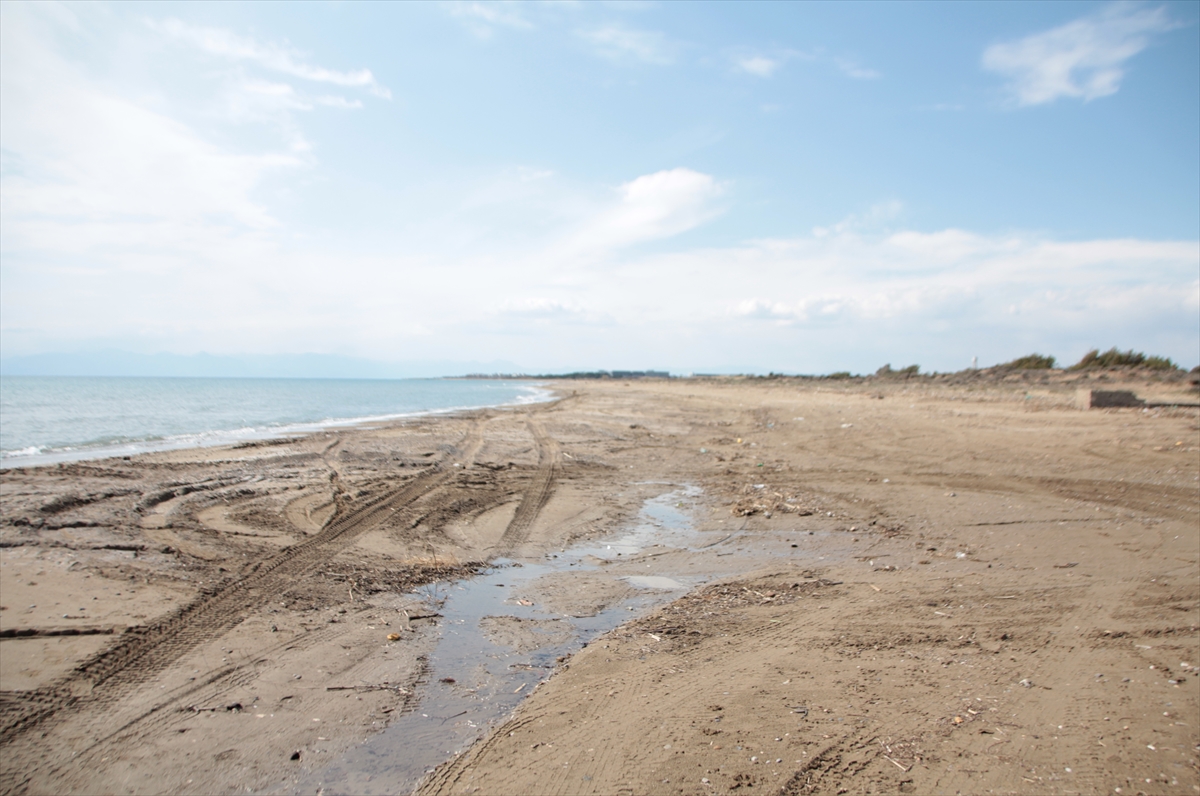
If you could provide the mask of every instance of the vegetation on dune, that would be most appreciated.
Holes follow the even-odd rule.
[[[1043,371],[1061,369],[1068,371],[1111,368],[1138,368],[1157,371],[1183,371],[1180,367],[1169,358],[1132,351],[1121,351],[1115,347],[1105,352],[1094,349],[1090,351],[1077,363],[1069,367],[1059,364],[1055,356],[1034,352],[984,369],[984,373],[991,372],[1003,376],[1004,372],[1019,371]],[[937,371],[922,375],[918,364],[896,369],[889,363],[877,369],[874,374],[874,378],[893,379],[908,379],[921,376],[938,377]],[[842,380],[860,378],[848,371],[836,371],[816,378],[832,380]],[[963,370],[960,374],[980,374],[979,368],[973,366],[968,370]],[[1190,373],[1200,374],[1200,365]],[[770,377],[775,378],[776,374],[772,373]]]
[[[1156,370],[1176,370],[1177,366],[1169,358],[1149,355],[1131,350],[1123,352],[1114,347],[1108,351],[1101,353],[1098,349],[1094,349],[1085,354],[1081,360],[1069,369],[1078,370],[1096,368],[1131,367],[1140,367]]]
[[[920,369],[920,365],[914,364],[898,370],[892,370],[890,363],[883,366],[877,370],[875,375],[879,377],[901,377],[906,378],[919,375]]]
[[[1010,369],[1050,369],[1054,368],[1056,361],[1055,357],[1033,353],[1002,364],[999,367]]]

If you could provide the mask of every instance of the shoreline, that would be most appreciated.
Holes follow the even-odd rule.
[[[39,467],[71,462],[134,456],[167,451],[228,446],[316,434],[331,429],[362,427],[396,422],[418,417],[444,415],[493,408],[530,405],[554,400],[554,391],[539,383],[528,385],[539,396],[494,404],[466,405],[388,414],[343,418],[328,418],[317,421],[289,423],[276,426],[201,431],[156,438],[130,439],[126,441],[62,447],[35,446],[36,452],[26,453],[29,448],[6,452],[0,456],[0,470],[24,467]]]
[[[1175,724],[1200,711],[1200,560],[1200,421],[1195,410],[1075,410],[1069,384],[1034,393],[892,384],[852,386],[672,380],[668,382],[563,383],[574,392],[552,403],[313,434],[279,443],[186,450],[2,473],[0,551],[5,591],[0,631],[117,627],[115,635],[38,636],[0,643],[5,704],[0,792],[298,791],[399,718],[420,723],[430,657],[451,619],[427,616],[441,586],[503,556],[536,575],[489,611],[488,637],[523,667],[565,626],[554,617],[602,611],[631,598],[629,577],[676,572],[700,585],[596,639],[542,675],[513,715],[423,781],[420,793],[634,792],[691,793],[741,788],[784,793],[1021,789],[1177,792],[1199,787],[1196,727]],[[702,489],[690,514],[703,545],[662,538],[586,571],[536,569],[565,549],[628,528],[647,502],[683,483]],[[470,670],[444,686],[466,700],[483,700],[498,681]],[[355,768],[387,791],[387,778],[368,755]]]

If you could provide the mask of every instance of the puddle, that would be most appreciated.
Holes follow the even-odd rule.
[[[476,741],[493,724],[503,719],[550,674],[560,657],[575,652],[597,636],[723,573],[708,570],[668,571],[667,552],[700,550],[730,537],[729,532],[701,532],[694,529],[689,511],[701,490],[687,486],[646,501],[633,528],[613,538],[589,542],[549,555],[540,562],[495,561],[492,568],[470,580],[424,588],[441,615],[439,640],[429,660],[429,676],[419,688],[417,708],[333,763],[286,789],[287,793],[370,794],[409,793],[427,772]],[[627,584],[613,602],[593,612],[553,612],[553,599],[538,603],[520,596],[536,591],[539,579],[578,572]],[[627,574],[625,568],[651,569],[650,573]]]

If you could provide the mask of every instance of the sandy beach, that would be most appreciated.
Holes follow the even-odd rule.
[[[1196,402],[1188,381],[1112,371],[848,380],[708,379],[556,382],[557,402],[333,431],[296,438],[0,472],[0,793],[396,792],[398,782],[423,794],[1200,793],[1200,410],[1183,407],[1077,409],[1077,389],[1129,389],[1154,402]],[[491,610],[480,625],[491,641],[509,650],[518,686],[494,719],[470,723],[432,713],[422,701],[435,685],[465,704],[499,699],[495,675],[443,677],[435,650],[452,625],[445,584],[498,571],[510,610]],[[455,729],[435,770],[410,782],[378,762],[346,767],[390,727],[425,718]],[[621,611],[630,618],[544,669],[537,650],[558,649],[580,625]],[[608,542],[638,524],[661,529],[618,556]]]

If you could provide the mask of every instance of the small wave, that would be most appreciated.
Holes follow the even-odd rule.
[[[524,388],[529,394],[517,397],[514,403],[518,405],[525,405],[544,402],[552,400],[554,396],[553,390],[544,387],[532,385]]]
[[[37,455],[41,453],[45,450],[45,446],[31,446],[17,450],[0,452],[0,458],[12,458]]]
[[[478,404],[460,405],[431,409],[416,410],[407,412],[344,418],[326,418],[319,421],[276,426],[269,429],[273,433],[283,434],[300,433],[309,433],[329,428],[345,427],[392,421],[425,416],[450,414],[495,406],[524,405],[545,402],[553,399],[554,391],[538,386],[521,387],[530,394],[518,396],[511,402],[498,404]]]

